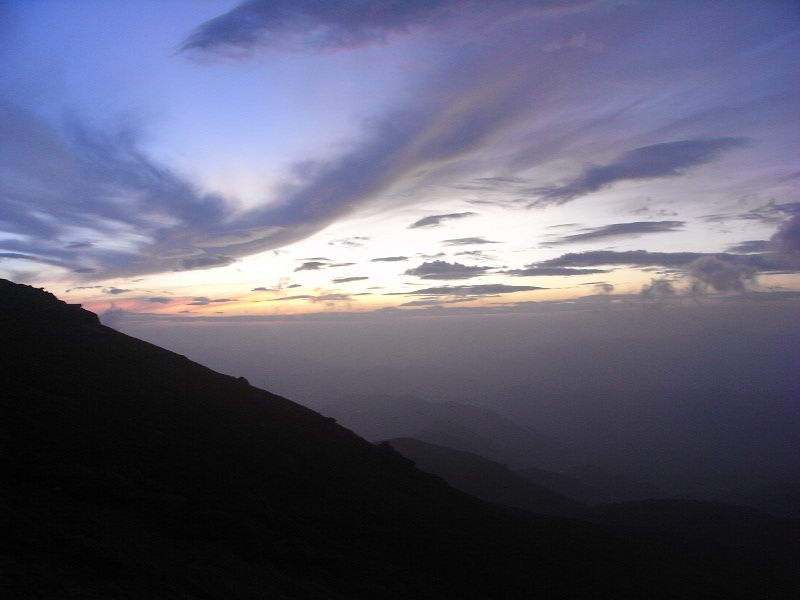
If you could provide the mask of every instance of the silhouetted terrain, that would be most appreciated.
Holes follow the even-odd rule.
[[[102,326],[96,316],[39,290],[0,280],[0,359],[3,387],[0,409],[0,508],[4,535],[0,536],[0,586],[4,598],[429,598],[564,597],[609,595],[616,597],[795,597],[800,590],[794,570],[777,547],[732,548],[710,541],[701,543],[670,532],[570,520],[499,509],[459,493],[434,476],[424,474],[386,445],[375,446],[315,412],[229,376],[218,374],[185,358]]]
[[[452,486],[484,500],[511,507],[523,508],[538,513],[567,515],[576,513],[583,507],[581,503],[527,479],[513,472],[506,466],[471,453],[431,444],[410,438],[396,438],[387,442],[402,455],[414,461],[421,470],[440,476]]]
[[[366,396],[345,396],[320,407],[323,413],[334,417],[345,426],[371,441],[402,437],[409,437],[433,444],[471,452],[516,468],[545,464],[568,465],[572,457],[565,445],[533,428],[520,425],[489,409],[456,402],[431,402],[412,396],[395,396],[383,394]]]

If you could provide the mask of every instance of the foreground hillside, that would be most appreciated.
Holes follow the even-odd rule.
[[[65,304],[46,292],[0,280],[0,360],[4,390],[0,407],[0,508],[4,535],[0,536],[0,585],[6,598],[314,598],[569,597],[608,594],[618,597],[792,597],[799,589],[792,570],[772,553],[695,544],[673,534],[503,511],[455,491],[440,479],[421,472],[387,446],[375,446],[319,414],[232,377],[221,375],[177,355],[103,327],[93,314]]]

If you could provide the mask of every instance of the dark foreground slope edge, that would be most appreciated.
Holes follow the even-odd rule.
[[[0,583],[6,598],[309,598],[568,597],[612,594],[618,597],[790,597],[798,590],[791,571],[772,555],[736,551],[638,530],[502,511],[454,491],[436,477],[423,474],[387,446],[373,446],[327,418],[235,378],[218,374],[185,358],[103,327],[95,316],[42,291],[0,280],[0,359],[3,391],[0,412],[0,505],[3,533],[0,537]]]

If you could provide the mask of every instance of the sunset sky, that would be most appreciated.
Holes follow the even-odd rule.
[[[796,1],[711,2],[410,0],[406,2],[221,0],[15,0],[0,3],[0,277],[41,287],[101,314],[236,318],[313,313],[427,311],[516,312],[567,303],[759,302],[800,295],[800,12]]]

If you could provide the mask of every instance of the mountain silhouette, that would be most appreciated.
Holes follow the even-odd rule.
[[[487,459],[475,454],[432,444],[411,438],[397,438],[388,441],[389,445],[404,456],[414,461],[418,468],[441,477],[452,486],[483,500],[507,506],[521,508],[544,514],[567,515],[575,513],[584,508],[582,504],[566,496],[553,491],[511,471],[507,466]]]
[[[0,407],[0,586],[4,598],[498,598],[615,596],[620,597],[794,597],[800,588],[773,548],[731,551],[721,544],[699,545],[668,532],[553,517],[490,506],[451,488],[441,478],[423,473],[385,444],[375,446],[321,414],[249,385],[245,379],[222,375],[180,356],[102,326],[95,315],[35,288],[0,280],[0,360],[3,391]]]
[[[365,438],[372,441],[400,438],[413,438],[435,445],[448,447],[473,453],[519,469],[535,465],[563,466],[570,463],[569,448],[549,436],[529,426],[522,426],[489,409],[453,401],[433,402],[413,396],[380,395],[348,395],[322,406],[321,410]]]

